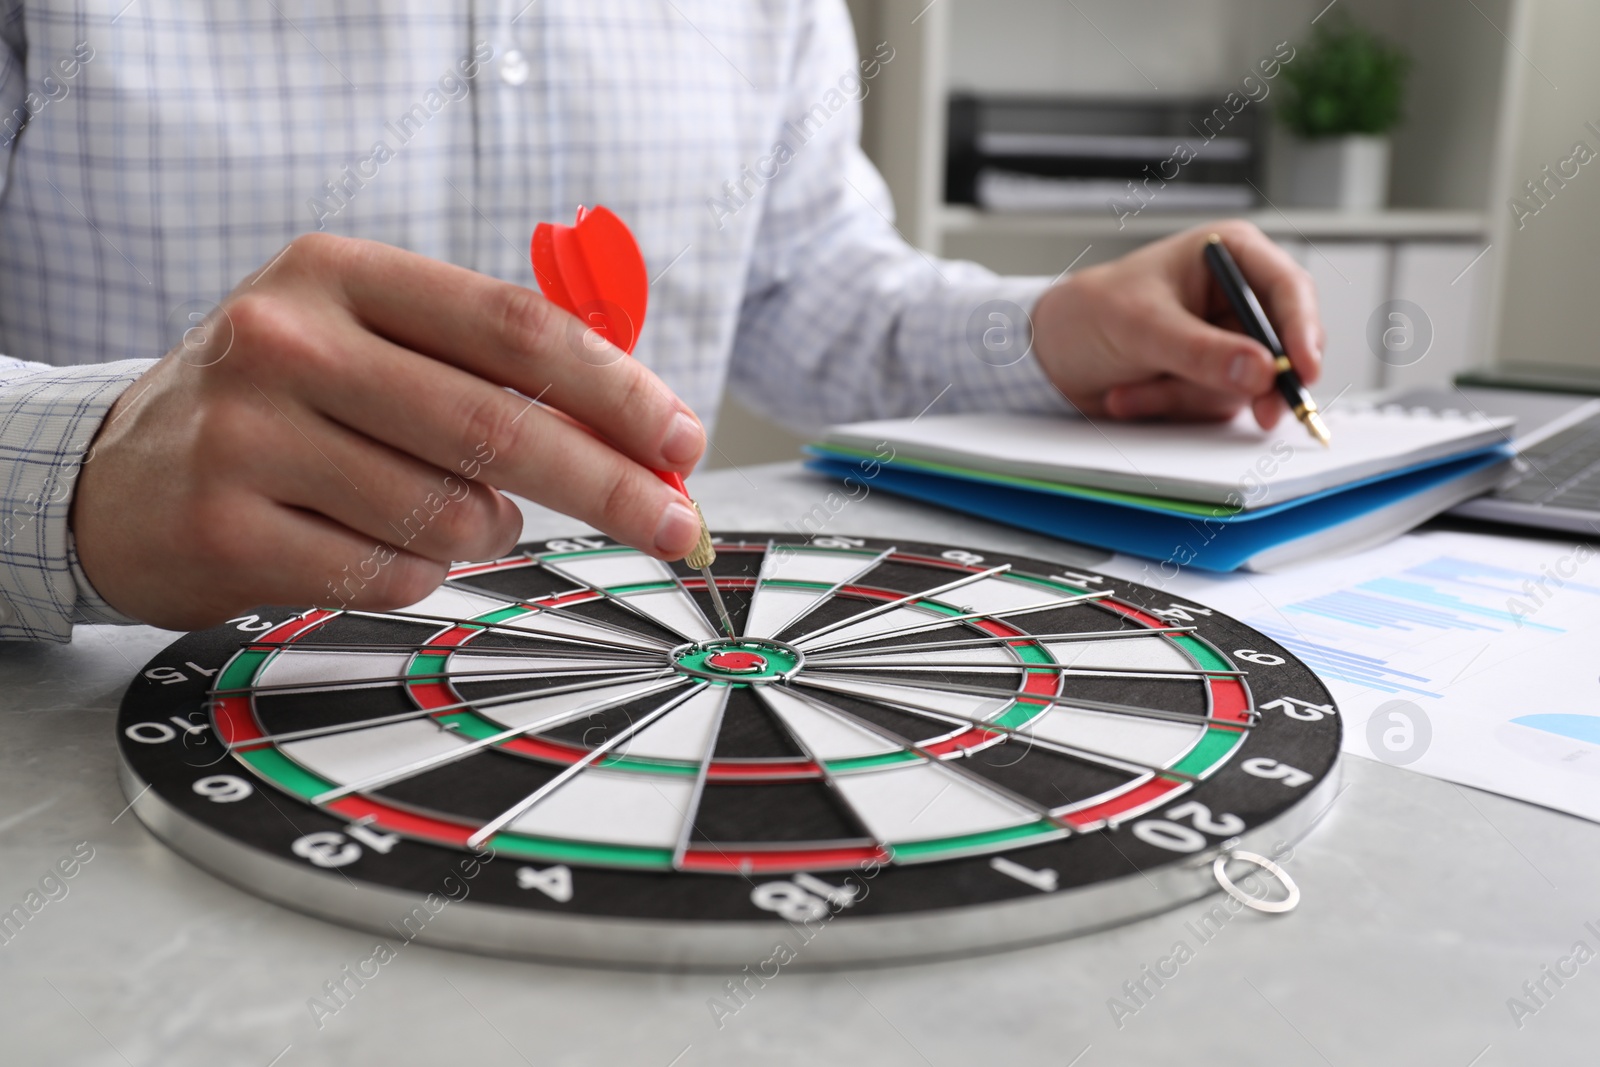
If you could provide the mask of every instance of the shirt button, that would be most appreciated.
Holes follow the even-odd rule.
[[[524,54],[519,50],[514,49],[507,52],[503,57],[501,63],[500,76],[505,83],[514,86],[520,86],[527,81],[530,71],[530,66]]]

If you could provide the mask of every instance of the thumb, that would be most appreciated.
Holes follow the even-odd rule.
[[[1265,347],[1245,335],[1218,327],[1192,314],[1176,302],[1158,309],[1150,328],[1154,350],[1149,354],[1159,370],[1218,392],[1251,398],[1271,390],[1275,374],[1272,357]]]

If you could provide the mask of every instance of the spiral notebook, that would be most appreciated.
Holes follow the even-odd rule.
[[[1354,404],[1326,414],[1334,445],[1324,450],[1291,420],[1266,433],[1242,417],[1230,423],[1206,425],[1108,423],[1046,417],[963,415],[859,423],[834,428],[824,441],[809,447],[812,469],[1002,522],[1105,548],[1211,570],[1276,569],[1306,559],[1356,551],[1405,532],[1436,514],[1496,486],[1509,467],[1511,418]]]

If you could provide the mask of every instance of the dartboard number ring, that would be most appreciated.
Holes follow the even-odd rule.
[[[1154,871],[1190,872],[1202,858],[1240,841],[1269,854],[1303,830],[1334,779],[1341,726],[1332,698],[1310,670],[1270,639],[1223,614],[1114,577],[990,551],[839,535],[800,541],[787,534],[722,534],[713,573],[738,635],[721,632],[703,576],[592,534],[525,544],[502,559],[454,566],[441,589],[401,612],[260,608],[179,640],[133,679],[118,722],[124,781],[139,817],[182,853],[256,893],[379,931],[400,902],[449,898],[421,936],[494,952],[679,965],[746,959],[794,922],[843,924],[859,932],[808,943],[805,962],[906,958],[1046,939],[1149,912]],[[1173,905],[1207,891],[1186,873],[1158,882]]]

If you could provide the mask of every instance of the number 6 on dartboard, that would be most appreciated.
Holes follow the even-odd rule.
[[[197,780],[192,787],[195,793],[208,799],[215,803],[230,803],[240,801],[251,795],[255,791],[248,781],[232,775],[216,775]]]

